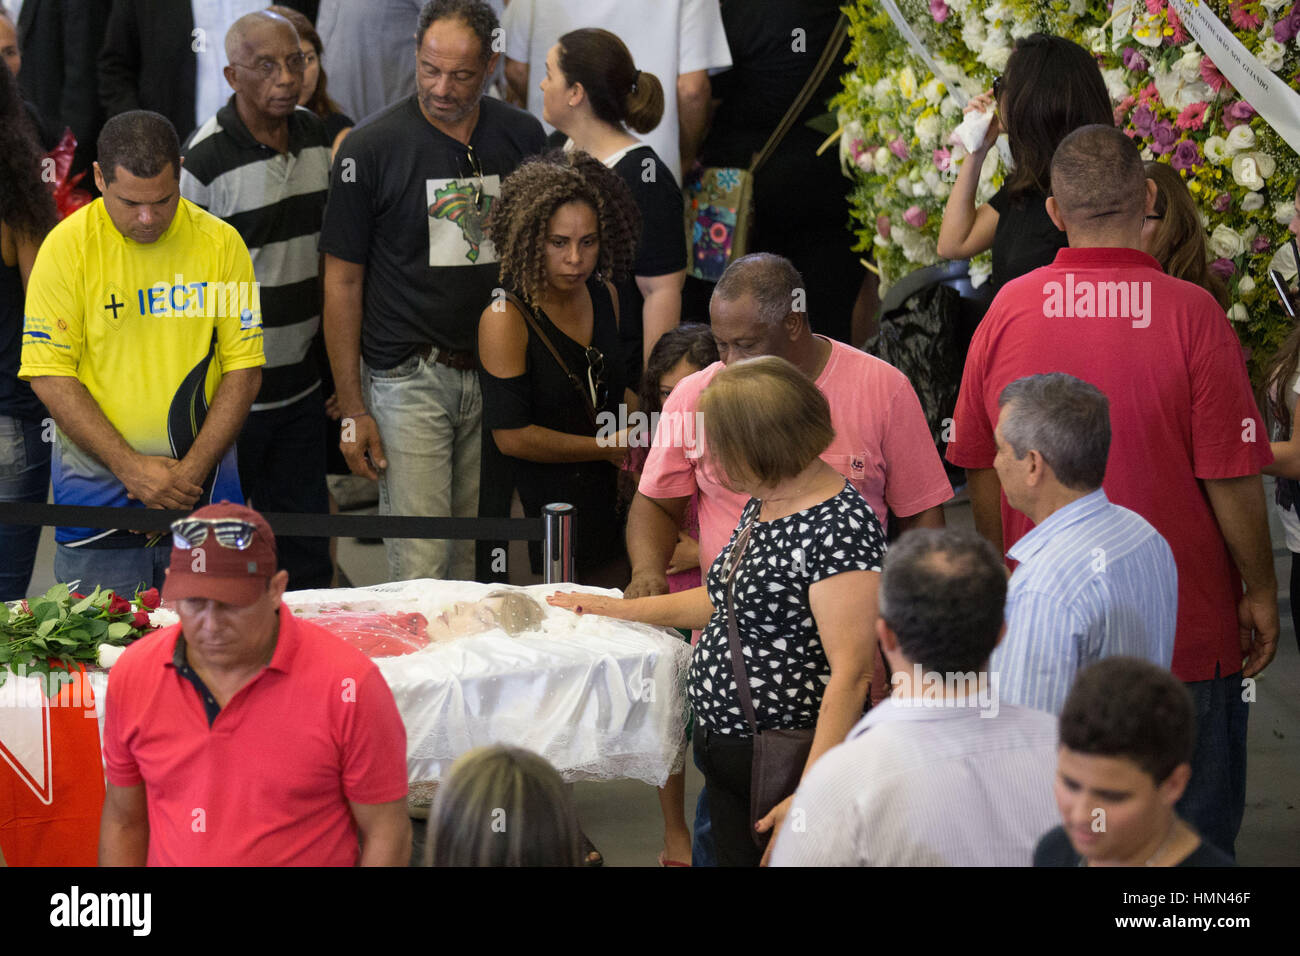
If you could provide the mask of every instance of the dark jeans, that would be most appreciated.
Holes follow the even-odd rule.
[[[0,415],[0,501],[42,504],[46,501],[50,479],[51,444],[42,440],[43,424],[39,421]],[[42,528],[36,525],[0,525],[0,602],[26,598]]]
[[[758,867],[763,852],[751,835],[750,808],[750,789],[753,748],[752,738],[731,736],[710,732],[697,723],[694,732],[694,755],[697,765],[705,777],[712,839],[718,866]]]
[[[279,409],[250,412],[237,442],[238,466],[242,490],[250,506],[264,512],[282,512],[326,515],[330,512],[326,479],[326,452],[324,431],[321,427],[323,400],[318,388],[305,398]],[[295,590],[329,587],[333,576],[328,537],[276,537],[278,566],[289,571],[289,587]]]
[[[1216,679],[1185,683],[1194,703],[1197,730],[1191,780],[1176,808],[1179,815],[1196,829],[1204,840],[1235,858],[1234,843],[1243,818],[1246,780],[1246,744],[1249,706],[1243,699],[1242,677],[1240,671],[1228,677],[1218,677],[1216,669]]]

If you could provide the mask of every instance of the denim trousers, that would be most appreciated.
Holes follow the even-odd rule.
[[[324,400],[319,387],[307,396],[281,408],[250,412],[238,438],[237,454],[241,488],[249,505],[259,511],[316,514],[329,514],[324,419]],[[328,537],[280,537],[276,539],[278,567],[289,572],[289,587],[294,590],[329,587],[333,576]]]
[[[43,424],[39,421],[0,415],[0,501],[42,504],[46,501],[50,483],[51,443],[42,440]],[[36,525],[0,525],[0,602],[26,598],[42,528]]]
[[[163,587],[166,572],[170,559],[171,548],[169,544],[155,547],[111,548],[90,549],[69,547],[59,543],[56,547],[54,570],[56,579],[62,583],[72,584],[78,582],[76,591],[89,595],[96,586],[111,590],[117,595],[129,600],[139,588]]]
[[[391,369],[373,370],[363,363],[362,374],[368,409],[377,424],[387,464],[379,479],[379,513],[386,515],[477,517],[478,510],[482,400],[476,371],[456,370],[415,354]],[[474,580],[474,542],[431,539],[393,538],[384,540],[391,581],[425,578]]]
[[[1246,747],[1249,705],[1246,701],[1240,672],[1220,678],[1217,667],[1214,679],[1185,683],[1195,705],[1196,739],[1190,781],[1176,808],[1179,815],[1196,829],[1203,839],[1229,855],[1235,857],[1235,840],[1243,818],[1246,786]]]

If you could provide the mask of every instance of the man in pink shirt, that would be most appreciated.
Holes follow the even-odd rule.
[[[1103,488],[1109,500],[1142,516],[1168,541],[1178,569],[1178,607],[1172,672],[1187,684],[1197,704],[1198,737],[1192,777],[1178,810],[1209,842],[1231,855],[1244,808],[1247,709],[1242,679],[1260,673],[1275,653],[1278,628],[1277,590],[1260,471],[1272,458],[1236,338],[1214,298],[1201,287],[1164,275],[1157,261],[1140,250],[1144,217],[1154,209],[1155,184],[1147,179],[1137,147],[1112,127],[1088,126],[1067,136],[1053,158],[1048,213],[1070,240],[1053,262],[1003,286],[971,341],[947,458],[967,470],[976,527],[1005,552],[1031,528],[1030,520],[1007,505],[993,467],[999,394],[1009,382],[1028,375],[1062,371],[1099,387],[1109,399],[1113,435]]]
[[[281,602],[289,575],[277,569],[274,536],[262,516],[248,508],[224,503],[203,508],[173,524],[173,550],[163,594],[181,621],[131,645],[110,671],[103,739],[107,781],[99,848],[99,865],[249,866],[408,865],[411,848],[404,728],[389,687],[371,660],[322,628],[295,618]]]
[[[903,373],[877,358],[811,332],[806,314],[796,306],[803,300],[803,280],[788,259],[759,252],[732,262],[718,283],[710,303],[711,322],[721,361],[681,381],[668,398],[629,514],[627,540],[633,574],[625,595],[635,597],[668,592],[665,571],[677,540],[677,531],[692,493],[699,492],[700,568],[706,572],[729,539],[749,498],[731,491],[705,460],[703,438],[695,424],[699,396],[719,370],[730,362],[766,355],[782,356],[811,377],[829,401],[836,438],[821,457],[852,481],[886,529],[889,510],[897,517],[898,530],[944,526],[941,504],[953,494],[914,390]]]

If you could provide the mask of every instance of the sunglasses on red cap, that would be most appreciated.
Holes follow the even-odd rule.
[[[208,538],[210,532],[214,535],[218,544],[224,548],[242,551],[252,546],[257,529],[257,525],[241,519],[229,518],[218,518],[210,519],[190,517],[176,520],[171,525],[174,547],[185,549],[201,546]]]

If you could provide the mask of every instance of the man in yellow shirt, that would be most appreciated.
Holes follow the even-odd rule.
[[[180,197],[180,144],[171,123],[157,113],[133,111],[111,118],[99,136],[95,180],[104,197],[77,211],[51,231],[35,261],[28,286],[20,373],[50,410],[57,427],[52,473],[56,504],[189,509],[224,500],[242,503],[233,445],[260,385],[263,354],[260,308],[250,255],[235,229]],[[171,547],[165,536],[118,529],[59,527],[56,534],[55,575],[61,581],[80,580],[84,592],[99,584],[127,596],[140,586],[161,586]]]

